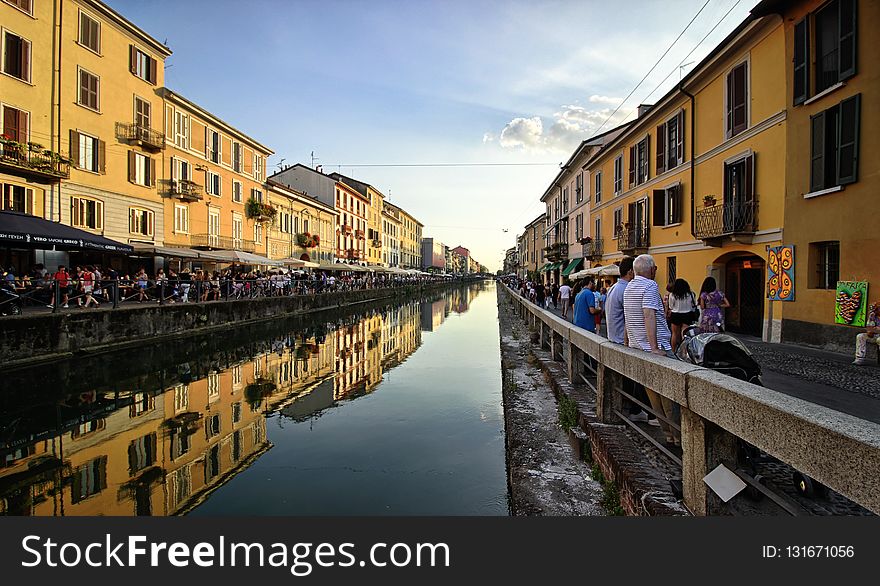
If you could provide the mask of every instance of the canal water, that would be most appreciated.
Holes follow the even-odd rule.
[[[392,306],[336,314],[328,312],[237,329],[229,333],[5,373],[0,382],[0,514],[22,515],[506,515],[508,511],[495,283],[487,281],[448,289]]]

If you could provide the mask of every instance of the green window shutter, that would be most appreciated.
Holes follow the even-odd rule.
[[[844,80],[856,74],[857,30],[857,12],[855,0],[839,0],[839,52],[838,56],[839,60],[839,80]]]
[[[811,159],[810,182],[810,191],[817,191],[825,188],[824,169],[825,171],[825,112],[823,111],[811,117]]]
[[[665,147],[667,138],[666,137],[666,124],[660,124],[657,128],[656,166],[656,174],[660,174],[666,171],[666,158]]]
[[[858,148],[860,113],[860,93],[842,101],[839,106],[840,110],[838,120],[839,128],[838,133],[839,147],[837,151],[837,185],[853,183],[857,180],[858,162]]]
[[[794,58],[793,101],[794,105],[802,104],[807,98],[809,91],[809,56],[810,52],[808,18],[804,18],[794,26]]]

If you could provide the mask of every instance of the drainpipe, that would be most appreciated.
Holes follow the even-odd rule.
[[[692,133],[692,137],[690,143],[690,159],[691,163],[690,176],[691,223],[691,234],[696,239],[695,226],[695,139],[696,135],[695,120],[695,96],[684,89],[684,85],[680,83],[678,90],[688,97],[691,105],[690,112],[690,124]]]

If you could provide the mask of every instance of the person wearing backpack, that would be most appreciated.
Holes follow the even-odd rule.
[[[668,308],[668,316],[671,327],[671,345],[674,351],[682,340],[683,329],[699,320],[699,311],[694,294],[686,280],[679,278],[674,281],[669,297]]]

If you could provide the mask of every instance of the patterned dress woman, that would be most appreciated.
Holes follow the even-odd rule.
[[[716,332],[722,331],[724,327],[724,308],[730,307],[730,303],[726,298],[723,292],[717,289],[717,283],[713,277],[707,277],[702,284],[699,300],[699,306],[702,311],[699,325],[701,333]]]

